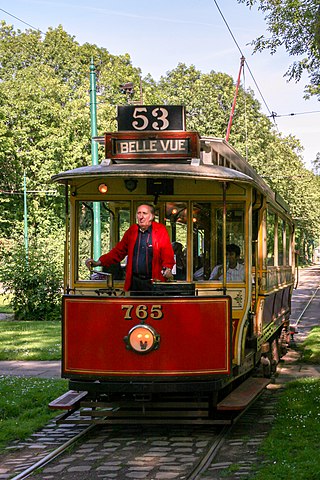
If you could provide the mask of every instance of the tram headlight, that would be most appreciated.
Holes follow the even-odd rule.
[[[106,194],[108,191],[108,186],[105,184],[100,184],[98,188],[99,192],[103,194]]]
[[[160,337],[157,333],[151,326],[139,324],[132,328],[124,339],[127,349],[130,349],[138,353],[148,353],[153,350],[157,349],[159,347]]]

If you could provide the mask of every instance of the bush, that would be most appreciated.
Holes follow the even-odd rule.
[[[11,294],[10,304],[14,311],[16,320],[57,320],[60,316],[60,305],[62,286],[62,270],[61,265],[57,263],[56,257],[48,245],[44,246],[38,246],[29,249],[27,258],[24,246],[18,246],[13,253],[7,254],[1,270],[1,279],[5,292]]]

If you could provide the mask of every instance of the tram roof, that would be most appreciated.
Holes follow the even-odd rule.
[[[212,180],[244,183],[252,185],[268,197],[269,201],[278,205],[281,205],[284,210],[289,211],[288,207],[280,196],[273,191],[246,160],[227,142],[224,139],[212,137],[201,137],[201,147],[204,152],[209,149],[212,155],[212,151],[226,159],[229,163],[230,167],[215,164],[210,161],[204,159],[204,157],[195,160],[183,161],[175,159],[163,161],[162,159],[146,161],[129,160],[113,162],[107,159],[96,165],[85,166],[70,170],[64,171],[52,176],[52,181],[64,184],[70,183],[81,178],[102,177],[122,177],[139,178],[147,176],[151,178],[180,178],[200,180]]]
[[[156,162],[145,163],[141,164],[137,163],[109,163],[103,161],[97,165],[81,167],[63,172],[53,176],[51,180],[61,183],[72,183],[72,181],[96,176],[101,177],[121,177],[139,178],[147,176],[151,178],[180,178],[202,180],[233,181],[242,183],[253,184],[261,190],[270,195],[271,190],[267,192],[264,188],[270,189],[265,185],[258,185],[256,181],[246,174],[236,170],[221,166],[213,165],[194,165],[191,163],[179,163],[175,161],[174,163]]]

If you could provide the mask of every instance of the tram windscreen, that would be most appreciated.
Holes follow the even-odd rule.
[[[100,249],[101,254],[109,252],[121,238],[130,225],[130,210],[129,203],[125,202],[78,202],[77,209],[78,234],[76,238],[78,255],[77,256],[77,276],[78,280],[85,280],[89,279],[90,273],[85,264],[85,259],[94,257],[94,241],[97,245],[96,249]],[[112,273],[115,280],[123,280],[125,273],[125,260],[119,264],[114,265],[106,271]],[[95,226],[95,222],[98,218],[98,228]]]
[[[187,241],[188,219],[188,204],[184,202],[169,202],[165,204],[165,224],[170,235],[174,252],[176,265],[174,267],[172,272],[175,280],[186,280],[187,270]]]

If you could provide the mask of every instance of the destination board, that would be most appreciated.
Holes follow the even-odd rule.
[[[185,110],[184,106],[141,106],[126,105],[126,106],[117,106],[117,113],[118,131],[155,131],[185,131]]]
[[[157,133],[151,132],[138,133],[124,132],[118,132],[114,133],[105,133],[105,152],[106,158],[115,159],[134,159],[157,158],[161,157],[166,158],[179,158],[183,159],[190,158],[199,158],[199,152],[200,138],[197,132],[161,132]]]

